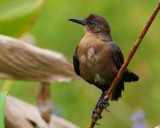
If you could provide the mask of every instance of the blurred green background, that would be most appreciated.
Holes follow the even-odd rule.
[[[112,39],[120,45],[125,57],[126,57],[130,49],[147,20],[151,14],[158,1],[159,0],[136,0],[132,1],[124,0],[120,1],[114,0],[87,0],[83,1],[67,0],[66,1],[62,0],[57,1],[49,0],[44,1],[40,0],[27,0],[29,1],[21,0],[0,0],[0,34],[3,34],[15,37],[19,37],[27,33],[31,34],[39,47],[57,51],[62,53],[67,57],[71,59],[74,51],[77,45],[84,34],[81,26],[68,21],[67,18],[82,18],[91,13],[95,13],[104,16],[108,21],[111,27]],[[159,13],[151,26],[142,43],[135,55],[129,66],[129,68],[140,76],[140,80],[135,83],[126,83],[125,91],[122,95],[123,97],[117,102],[110,102],[109,110],[112,112],[103,112],[103,119],[97,123],[103,124],[95,127],[104,128],[112,128],[116,127],[121,128],[130,128],[134,125],[131,119],[132,114],[139,110],[143,110],[145,113],[145,122],[150,128],[160,123],[160,92],[160,60],[159,62],[160,54],[160,26],[159,28],[160,15]],[[101,91],[85,82],[81,79],[77,79],[70,83],[52,83],[52,93],[54,109],[54,113],[71,121],[82,128],[86,128],[91,119],[91,113],[101,93]],[[13,81],[9,93],[10,95],[15,96],[33,104],[35,104],[36,94],[39,83],[37,82]],[[7,82],[1,79],[0,84],[1,90],[5,90]]]

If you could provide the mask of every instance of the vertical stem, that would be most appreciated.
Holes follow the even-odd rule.
[[[51,116],[53,107],[52,104],[51,90],[50,83],[45,82],[41,82],[40,85],[40,87],[38,91],[37,98],[37,104],[42,117],[48,124],[50,121]]]

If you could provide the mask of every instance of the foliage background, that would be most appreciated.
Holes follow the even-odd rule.
[[[32,35],[36,41],[39,47],[61,52],[68,58],[72,59],[73,52],[83,35],[82,26],[72,23],[67,20],[69,18],[82,18],[91,13],[95,13],[104,16],[108,21],[111,27],[112,35],[113,40],[119,44],[125,56],[126,57],[133,43],[150,15],[158,0],[147,0],[149,1],[141,0],[142,1],[137,0],[131,1],[125,0],[121,1],[111,0],[102,0],[98,1],[92,0],[79,1],[71,0],[61,1],[63,0],[56,1],[48,0],[44,1],[43,6],[37,7],[37,10],[31,12],[26,12],[26,17],[20,16],[21,18],[14,19],[12,22],[12,27],[9,26],[11,23],[5,24],[3,16],[4,12],[10,10],[8,9],[17,5],[15,4],[10,4],[6,10],[3,8],[6,3],[2,0],[0,7],[1,12],[0,15],[1,20],[0,33],[16,37],[18,37],[26,31]],[[150,128],[158,124],[159,124],[160,114],[159,110],[160,106],[160,92],[159,94],[160,86],[160,78],[159,80],[160,70],[159,66],[160,62],[159,60],[160,52],[159,41],[160,26],[159,28],[160,14],[158,14],[154,22],[148,32],[141,45],[129,66],[129,68],[140,76],[139,82],[133,83],[127,83],[125,87],[125,91],[122,98],[117,102],[111,102],[109,107],[110,113],[103,111],[103,119],[98,122],[103,125],[97,127],[105,128],[108,127],[131,128],[133,124],[130,116],[138,110],[143,110],[146,116],[145,119],[146,123]],[[52,83],[52,93],[54,108],[54,113],[71,121],[83,128],[87,126],[91,119],[91,113],[101,93],[98,89],[90,85],[79,78],[70,83]],[[12,87],[9,91],[10,95],[18,97],[35,105],[36,92],[39,84],[38,82],[12,81]],[[42,0],[27,0],[31,3],[24,10],[30,9],[36,3],[40,2]],[[5,87],[4,80],[0,80],[0,88],[4,90]],[[28,4],[20,0],[15,0],[21,3],[20,7]],[[17,14],[22,13],[23,11],[17,11]],[[25,25],[28,21],[30,25]],[[38,19],[34,19],[39,15]],[[16,32],[18,29],[22,31]],[[34,22],[32,27],[33,20]]]
[[[1,122],[4,122],[4,118],[5,106],[5,98],[6,94],[4,93],[0,93],[0,102],[1,100],[0,105],[0,123],[1,121],[0,126],[2,128],[4,128],[4,123]]]

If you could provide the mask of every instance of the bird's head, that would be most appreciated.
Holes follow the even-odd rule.
[[[90,14],[90,15],[85,18],[86,19],[78,18],[73,18],[69,19],[70,21],[81,24],[81,25],[85,26],[85,30],[90,33],[98,33],[96,34],[101,33],[111,34],[110,33],[110,27],[106,20],[101,16],[94,14]]]

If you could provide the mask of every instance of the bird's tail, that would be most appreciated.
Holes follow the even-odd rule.
[[[120,81],[113,92],[111,98],[111,100],[116,100],[117,101],[119,97],[120,99],[122,91],[124,91],[124,82],[128,82],[137,81],[139,80],[139,78],[135,73],[131,72],[127,69],[126,69],[121,80]]]
[[[116,100],[117,102],[118,98],[120,98],[121,96],[122,91],[124,91],[124,82],[121,80],[116,87],[111,96],[111,100]]]
[[[125,82],[138,81],[139,79],[138,75],[136,75],[136,74],[132,72],[127,69],[126,69],[123,75],[122,80],[126,81]]]

